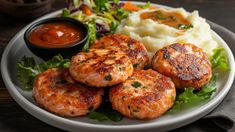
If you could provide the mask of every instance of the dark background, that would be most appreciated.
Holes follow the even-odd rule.
[[[0,131],[8,132],[23,131],[30,131],[34,132],[41,131],[61,131],[40,121],[29,114],[25,111],[12,99],[8,93],[2,80],[0,77]],[[235,32],[235,0],[149,0],[153,3],[161,4],[170,6],[175,7],[184,7],[187,11],[199,10],[200,16],[201,16],[209,20],[214,22],[227,28],[233,32]],[[32,20],[26,20],[18,18],[12,18],[8,16],[4,15],[0,13],[0,54],[1,56],[5,47],[11,38],[20,30]],[[207,128],[212,127],[217,127],[212,123],[205,120],[200,120],[196,122],[183,128],[177,129],[177,131],[184,131],[184,129],[193,126],[191,125],[202,127],[202,131],[207,131]],[[63,8],[65,5],[64,0],[55,0],[56,2],[54,3],[51,11]],[[223,131],[222,129],[218,128],[217,130],[218,132]]]

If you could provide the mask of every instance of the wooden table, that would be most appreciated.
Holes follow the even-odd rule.
[[[48,125],[35,118],[22,109],[11,97],[8,93],[3,82],[1,76],[0,81],[0,131],[8,132],[23,131],[48,131],[52,132],[54,131],[58,132],[59,131],[63,131]],[[185,7],[188,11],[199,10],[201,16],[206,18],[229,29],[235,33],[235,0],[177,0],[151,0],[151,1],[159,4],[163,4],[168,5],[174,7]],[[4,15],[0,14],[0,54],[2,55],[4,48],[12,37],[22,28],[31,21],[19,21],[13,20],[4,16]],[[64,0],[56,0],[53,6],[52,10],[56,10],[65,7]],[[204,121],[200,120],[191,125],[214,127],[214,125]],[[185,129],[183,128],[177,130],[182,131]],[[223,130],[217,128],[218,132]],[[189,125],[185,127],[191,127]]]

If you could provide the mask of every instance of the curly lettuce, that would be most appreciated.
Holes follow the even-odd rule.
[[[210,58],[212,66],[213,69],[217,68],[221,69],[225,71],[229,70],[229,66],[227,57],[225,53],[225,50],[222,48],[215,48],[214,50],[213,48],[213,53],[211,57]]]
[[[38,64],[37,65],[33,57],[27,57],[25,56],[18,62],[16,67],[17,71],[17,76],[23,90],[32,90],[35,77],[39,74],[46,70],[50,68],[68,68],[70,64],[70,60],[69,59],[65,59],[60,55],[55,55],[51,60]]]
[[[107,102],[103,103],[99,109],[95,111],[91,111],[88,115],[88,118],[100,121],[109,121],[107,120],[117,122],[122,120],[123,116],[119,112],[112,109],[112,106],[110,102]]]
[[[209,83],[204,86],[201,90],[197,90],[193,88],[186,88],[182,91],[184,92],[178,93],[176,100],[172,109],[170,109],[170,113],[182,110],[183,109],[190,107],[195,106],[195,105],[207,100],[211,97],[216,90],[216,82],[218,78],[218,74],[216,73],[214,73]]]

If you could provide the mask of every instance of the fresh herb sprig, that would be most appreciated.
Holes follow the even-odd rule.
[[[193,25],[191,24],[186,25],[188,24],[179,24],[178,27],[178,29],[182,30],[189,29],[193,28]]]

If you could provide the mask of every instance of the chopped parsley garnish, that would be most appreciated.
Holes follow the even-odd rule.
[[[106,76],[105,75],[105,80],[110,81],[112,80],[112,76],[110,74]]]
[[[169,18],[173,21],[177,20],[176,19],[176,17],[174,16],[169,16]]]
[[[132,82],[132,86],[135,88],[139,88],[138,87],[142,86],[142,84],[136,81],[133,83]]]
[[[137,6],[143,9],[146,9],[150,7],[151,6],[151,2],[148,1],[145,5],[139,5]]]
[[[133,112],[139,112],[139,109],[134,109]]]
[[[162,11],[157,11],[156,18],[160,20],[165,20],[166,19],[161,12]]]
[[[132,67],[137,68],[139,65],[139,63],[136,63],[132,65],[134,66]]]
[[[182,30],[183,29],[188,29],[193,28],[193,25],[191,24],[187,25],[183,24],[179,24],[178,27],[178,29]]]

